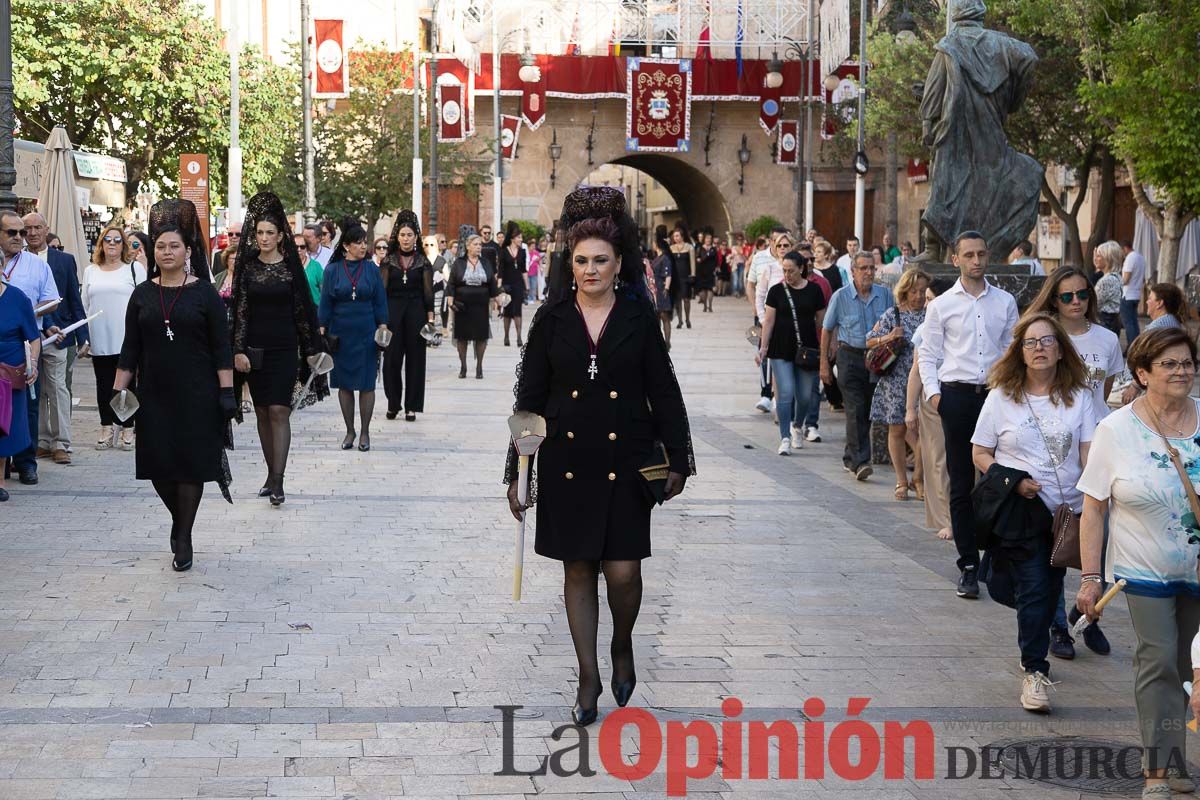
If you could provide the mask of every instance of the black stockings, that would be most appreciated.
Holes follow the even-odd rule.
[[[268,468],[267,487],[272,488],[281,488],[289,452],[291,435],[290,426],[290,416],[291,410],[288,406],[273,405],[269,406],[255,406],[258,431],[265,461]],[[277,485],[271,482],[276,481]]]
[[[623,682],[633,679],[634,663],[632,632],[640,607],[642,595],[642,581],[639,561],[564,561],[564,595],[569,626],[579,666],[579,684],[576,699],[582,707],[591,708],[602,691],[597,654],[597,637],[599,613],[598,590],[598,574],[602,570],[605,576],[609,606],[613,621],[613,638],[610,650],[614,681]]]
[[[164,505],[169,511],[173,521],[171,538],[172,552],[176,554],[176,560],[182,564],[193,558],[192,535],[193,528],[203,492],[203,483],[153,480],[152,484]]]
[[[375,402],[375,391],[359,391],[359,413],[361,425],[360,443],[364,440],[369,441],[369,428],[373,414]],[[339,403],[345,424],[348,438],[352,439],[355,431],[354,422],[354,394],[353,390],[339,389],[338,394]]]

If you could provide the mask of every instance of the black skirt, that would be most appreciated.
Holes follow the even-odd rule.
[[[253,403],[257,407],[274,405],[283,406],[291,406],[299,367],[298,352],[296,348],[264,350],[262,369],[253,370],[248,374],[247,379]]]

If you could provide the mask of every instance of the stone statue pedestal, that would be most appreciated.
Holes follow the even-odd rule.
[[[1030,275],[1028,265],[989,265],[986,276],[987,282],[1008,292],[1013,295],[1020,310],[1024,311],[1031,303],[1041,289],[1045,281],[1045,277],[1040,275]],[[925,262],[918,266],[936,279],[943,278],[956,281],[960,274],[958,268],[951,264],[942,264]]]

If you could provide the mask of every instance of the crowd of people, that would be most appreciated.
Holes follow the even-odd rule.
[[[843,253],[813,230],[800,239],[781,227],[758,239],[717,242],[712,231],[658,228],[646,252],[628,236],[623,206],[602,192],[576,199],[558,259],[545,238],[527,243],[516,222],[494,237],[490,226],[461,226],[457,240],[422,235],[416,214],[400,211],[388,237],[372,237],[362,222],[315,223],[294,234],[279,198],[259,193],[210,261],[193,205],[165,200],[152,210],[149,236],[114,225],[103,228],[81,280],[73,257],[51,246],[52,237],[40,215],[0,214],[0,400],[0,455],[22,484],[36,484],[38,460],[71,463],[71,363],[88,358],[96,378],[100,450],[135,450],[135,475],[151,482],[171,517],[172,568],[186,571],[193,563],[192,531],[205,482],[216,482],[229,500],[231,428],[253,409],[266,475],[258,496],[283,505],[293,412],[336,392],[346,428],[341,448],[370,451],[376,387],[382,377],[389,421],[424,412],[427,351],[450,321],[464,379],[469,348],[480,380],[494,312],[502,321],[505,345],[523,347],[517,404],[553,417],[551,434],[624,440],[626,435],[603,430],[608,398],[649,396],[656,429],[671,431],[666,452],[671,497],[694,470],[684,411],[667,357],[673,330],[691,326],[691,308],[711,313],[715,296],[745,296],[753,308],[760,411],[775,414],[783,457],[820,441],[821,405],[844,414],[843,468],[860,482],[873,475],[872,425],[883,425],[897,501],[923,500],[927,524],[955,546],[959,598],[977,599],[981,586],[1016,609],[1023,709],[1049,712],[1050,657],[1075,658],[1069,626],[1084,613],[1083,644],[1098,655],[1111,652],[1094,607],[1105,585],[1124,579],[1135,637],[1135,689],[1151,796],[1184,780],[1159,767],[1182,741],[1170,724],[1185,714],[1190,640],[1200,623],[1200,505],[1191,482],[1200,462],[1200,409],[1191,395],[1198,361],[1183,293],[1172,283],[1145,285],[1145,264],[1131,247],[1108,241],[1096,248],[1091,271],[1068,265],[1053,270],[1023,313],[1012,296],[988,281],[989,248],[981,233],[962,232],[950,248],[957,279],[936,278],[889,239],[865,250],[851,237]],[[616,623],[614,694],[627,700],[635,678],[627,647],[649,538],[636,481],[604,523],[642,532],[611,539],[599,527],[584,548],[556,533],[579,523],[577,504],[540,506],[537,551],[563,561],[568,612],[582,621],[577,722],[593,719],[600,682],[595,666],[596,563],[604,564]],[[570,446],[545,451],[564,498],[591,480],[621,480],[646,454],[612,450],[612,471],[569,459]],[[600,351],[598,343],[618,309],[641,343],[623,356]],[[589,386],[598,371],[611,393],[584,394],[577,421],[554,393]],[[1081,567],[1081,587],[1071,603],[1064,598],[1065,567]],[[1058,551],[1073,523],[1080,533],[1074,565]],[[569,360],[556,344],[573,336],[591,364]],[[644,401],[617,425],[645,434]],[[1139,331],[1137,314],[1143,293],[1150,324]],[[542,310],[525,330],[523,308],[532,303]],[[1030,259],[1031,248],[1017,247],[1008,263]],[[528,505],[509,493],[518,518]]]

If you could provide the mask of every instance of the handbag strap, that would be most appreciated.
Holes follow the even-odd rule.
[[[1053,459],[1048,441],[1041,426],[1039,417],[1034,410],[1026,393],[1026,395],[1024,399],[1034,421],[1037,429],[1049,456]],[[1058,472],[1058,465],[1054,464],[1054,471],[1055,479],[1059,492],[1060,502],[1065,502],[1065,498]]]
[[[783,288],[784,293],[790,308],[795,334],[797,351],[798,353],[803,346],[798,321],[798,316],[791,293],[786,282],[779,283]]]
[[[1200,500],[1180,456],[1178,449],[1173,446],[1162,431],[1162,425],[1157,413],[1147,400],[1145,405],[1154,417],[1157,430],[1185,489],[1193,515],[1200,520]]]

